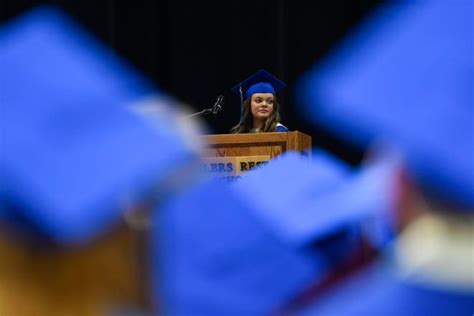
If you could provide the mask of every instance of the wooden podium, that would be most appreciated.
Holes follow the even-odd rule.
[[[226,157],[249,156],[262,156],[260,155],[270,156],[271,159],[289,150],[296,151],[306,156],[311,156],[311,136],[298,131],[293,132],[279,133],[257,133],[235,134],[207,135],[202,136],[203,141],[208,145],[204,152],[204,157]]]
[[[287,151],[293,151],[300,152],[303,156],[311,157],[311,137],[299,131],[279,133],[257,133],[235,134],[207,135],[200,136],[207,146],[203,152],[204,161],[208,164],[204,167],[211,172],[216,173],[222,176],[230,176],[234,177],[265,163]]]

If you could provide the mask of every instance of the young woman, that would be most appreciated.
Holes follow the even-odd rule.
[[[235,86],[232,91],[237,92],[241,95],[242,105],[242,111],[240,123],[231,129],[231,133],[246,133],[269,132],[287,132],[290,130],[280,123],[279,106],[276,97],[276,92],[287,86],[283,82],[264,70],[262,70]]]

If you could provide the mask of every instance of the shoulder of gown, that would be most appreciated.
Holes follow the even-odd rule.
[[[289,129],[287,127],[280,123],[277,123],[277,125],[275,131],[276,132],[289,132]]]

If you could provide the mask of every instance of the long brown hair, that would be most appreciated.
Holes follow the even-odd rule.
[[[251,113],[250,107],[252,95],[243,103],[243,107],[242,116],[240,122],[235,126],[231,129],[230,133],[249,133],[253,126],[253,117]],[[274,100],[274,105],[273,110],[269,118],[267,118],[263,126],[259,132],[274,132],[278,123],[280,122],[279,108],[279,104],[275,95]]]

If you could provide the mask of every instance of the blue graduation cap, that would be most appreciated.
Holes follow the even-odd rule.
[[[402,167],[402,161],[396,156],[385,156],[360,170],[353,170],[332,156],[322,151],[314,150],[311,160],[296,153],[289,152],[266,167],[244,175],[242,179],[234,184],[233,188],[250,204],[255,206],[255,215],[273,229],[280,239],[296,246],[301,246],[347,226],[351,223],[372,222],[376,220],[379,225],[368,237],[373,239],[374,245],[381,246],[382,240],[379,234],[381,224],[387,233],[392,236],[395,218],[393,217],[397,196],[397,178]]]
[[[308,252],[290,247],[280,240],[261,222],[254,216],[242,197],[233,192],[228,183],[217,180],[210,180],[190,188],[160,208],[159,212],[155,212],[157,227],[154,231],[152,246],[154,253],[153,258],[155,293],[163,313],[169,315],[263,315],[280,303],[285,302],[323,270],[324,262],[320,262]]]
[[[389,229],[389,218],[387,214],[390,203],[393,164],[383,165],[356,174],[342,163],[322,152],[315,152],[312,162],[296,154],[289,154],[245,175],[242,179],[232,184],[224,183],[220,180],[207,181],[193,187],[167,203],[156,213],[158,226],[153,236],[155,283],[159,285],[156,291],[160,296],[164,313],[174,315],[263,315],[285,304],[309,286],[325,278],[334,266],[360,245],[360,241],[368,222],[382,218],[387,221],[384,227]],[[324,248],[312,247],[316,242],[334,237]]]
[[[271,93],[274,95],[279,91],[286,87],[286,84],[267,71],[262,69],[238,84],[231,89],[231,91],[240,95],[241,101],[241,107],[245,101],[255,93]]]
[[[60,12],[50,8],[39,8],[3,27],[0,31],[0,81],[2,88],[0,107],[1,116],[0,159],[0,216],[2,221],[35,230],[61,244],[82,243],[100,234],[120,218],[126,198],[137,198],[150,191],[154,185],[191,156],[175,128],[163,117],[161,128],[149,126],[142,117],[132,113],[126,106],[151,92],[158,93],[149,83],[92,39]]]
[[[443,1],[418,1],[413,3],[397,2],[383,7],[362,25],[325,60],[308,72],[299,85],[299,103],[303,112],[316,123],[345,139],[361,146],[366,146],[375,141],[384,141],[399,148],[405,155],[408,169],[422,185],[428,191],[438,198],[457,203],[474,210],[474,107],[472,70],[474,66],[472,43],[474,39],[472,25],[474,8],[472,1],[461,1],[454,3]]]

